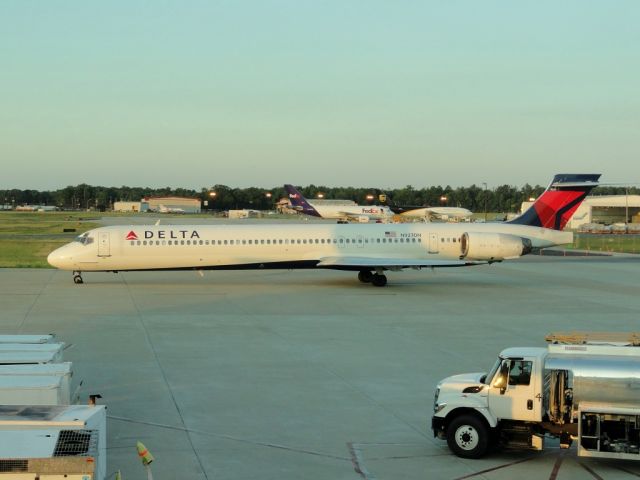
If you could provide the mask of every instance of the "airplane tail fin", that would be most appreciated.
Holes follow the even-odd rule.
[[[321,216],[314,207],[308,203],[304,196],[292,185],[286,183],[284,186],[288,196],[290,202],[293,208],[302,213],[309,215],[316,216]]]
[[[534,226],[558,230],[562,230],[589,192],[598,185],[600,174],[557,174],[544,192],[539,196],[531,207],[520,216],[506,223]]]

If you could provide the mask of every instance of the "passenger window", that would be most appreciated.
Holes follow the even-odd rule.
[[[532,366],[532,361],[516,360],[510,360],[509,377],[509,385],[513,386],[518,385],[529,385],[530,381]]]
[[[261,245],[265,244],[265,240],[263,239],[261,239],[260,242]]]
[[[445,239],[443,238],[441,238],[441,242],[444,243]]]
[[[189,240],[187,240],[187,245],[190,245],[191,243],[191,241]]]

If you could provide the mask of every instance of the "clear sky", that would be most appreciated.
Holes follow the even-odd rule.
[[[556,172],[602,173],[604,182],[640,182],[640,1],[540,0],[533,1],[321,0],[94,1],[4,0],[0,1],[0,188],[56,189],[72,184],[202,188],[216,184],[269,187],[280,184],[387,187],[482,184],[546,184]]]

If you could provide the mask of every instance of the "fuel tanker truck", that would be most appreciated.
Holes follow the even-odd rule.
[[[559,333],[547,335],[547,348],[519,347],[502,350],[489,373],[474,373],[451,376],[441,381],[436,388],[431,425],[435,436],[446,441],[453,453],[463,458],[480,458],[494,445],[542,451],[546,439],[559,438],[561,448],[567,448],[576,440],[578,456],[640,460],[640,333],[618,334],[599,332],[595,333]]]

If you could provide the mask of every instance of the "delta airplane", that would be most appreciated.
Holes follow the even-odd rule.
[[[48,257],[48,262],[59,269],[72,270],[75,283],[83,283],[82,272],[96,271],[205,270],[319,268],[356,271],[361,282],[382,286],[388,282],[384,272],[413,268],[457,267],[491,263],[519,257],[531,252],[533,248],[543,248],[573,242],[573,234],[562,229],[588,193],[598,184],[599,174],[561,174],[556,176],[545,191],[523,215],[509,222],[493,223],[347,224],[305,224],[219,225],[208,226],[198,225],[110,226],[93,229],[81,235],[74,241],[53,251]]]
[[[297,210],[300,213],[327,219],[339,219],[343,221],[354,220],[361,222],[367,222],[370,220],[390,220],[394,214],[389,207],[381,206],[338,205],[329,205],[311,204],[293,185],[284,185],[293,209]]]

